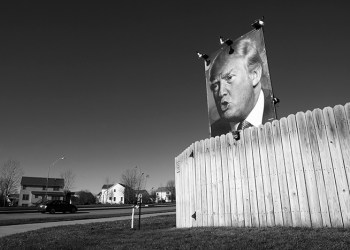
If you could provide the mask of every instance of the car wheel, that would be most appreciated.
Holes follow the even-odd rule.
[[[50,211],[51,214],[55,214],[55,209],[52,208]]]
[[[72,207],[74,208],[71,208],[71,213],[75,213],[76,212],[76,208]]]

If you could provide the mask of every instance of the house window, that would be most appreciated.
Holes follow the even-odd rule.
[[[116,192],[116,189],[114,189],[114,192]]]
[[[23,194],[23,200],[29,200],[29,194]]]
[[[120,201],[123,202],[123,197],[121,197]]]
[[[40,195],[35,195],[35,198],[38,198],[39,196]]]
[[[112,197],[109,197],[109,200],[112,200]]]
[[[116,197],[114,197],[114,201],[116,201]]]
[[[53,191],[59,191],[59,187],[55,187],[54,186]]]

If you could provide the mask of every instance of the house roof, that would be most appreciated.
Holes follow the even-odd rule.
[[[155,191],[158,192],[170,192],[168,188],[166,187],[160,187]]]
[[[49,178],[47,183],[47,178],[41,177],[27,177],[23,176],[21,181],[21,185],[24,186],[46,186],[48,182],[48,187],[64,187],[64,179],[62,178]]]
[[[102,189],[108,189],[114,185],[115,184],[104,184],[102,187]]]
[[[140,190],[135,192],[138,192],[140,194],[144,195],[142,196],[149,195],[148,191],[146,190]]]
[[[46,195],[57,196],[64,196],[64,193],[62,192],[53,192],[51,191],[46,193],[45,191],[32,191],[30,192],[34,195],[44,195],[48,194]]]

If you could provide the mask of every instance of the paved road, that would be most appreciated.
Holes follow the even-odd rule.
[[[83,224],[101,222],[113,221],[122,220],[126,220],[131,218],[131,216],[120,216],[122,217],[105,218],[97,219],[79,220],[67,221],[53,222],[41,223],[25,224],[19,225],[5,226],[1,226],[0,229],[0,237],[1,237],[13,234],[25,232],[33,230],[41,229],[42,228],[59,226],[68,225]],[[143,218],[162,215],[169,214],[175,214],[175,212],[165,212],[167,213],[162,213],[146,214],[142,215],[142,219]]]
[[[67,214],[59,213],[51,214],[47,213],[43,214],[39,212],[19,213],[12,213],[8,214],[0,213],[0,221],[20,219],[26,219],[51,218],[55,217],[56,219],[67,217],[67,215],[75,217],[81,217],[82,215],[86,216],[86,215],[90,216],[90,215],[95,217],[98,216],[105,217],[106,215],[111,216],[116,216],[123,214],[131,214],[131,208],[118,208],[100,209],[96,209],[92,208],[86,209],[79,209],[77,213],[72,214],[68,213]],[[171,209],[175,210],[175,206],[156,206],[152,207],[142,207],[142,211],[146,213],[151,212],[157,212],[166,211]]]

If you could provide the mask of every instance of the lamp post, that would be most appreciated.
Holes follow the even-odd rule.
[[[60,160],[64,160],[65,158],[66,157],[61,157],[56,160],[49,166],[48,171],[47,179],[46,188],[45,201],[47,201],[48,184],[49,180],[49,175],[51,167],[52,167]]]

